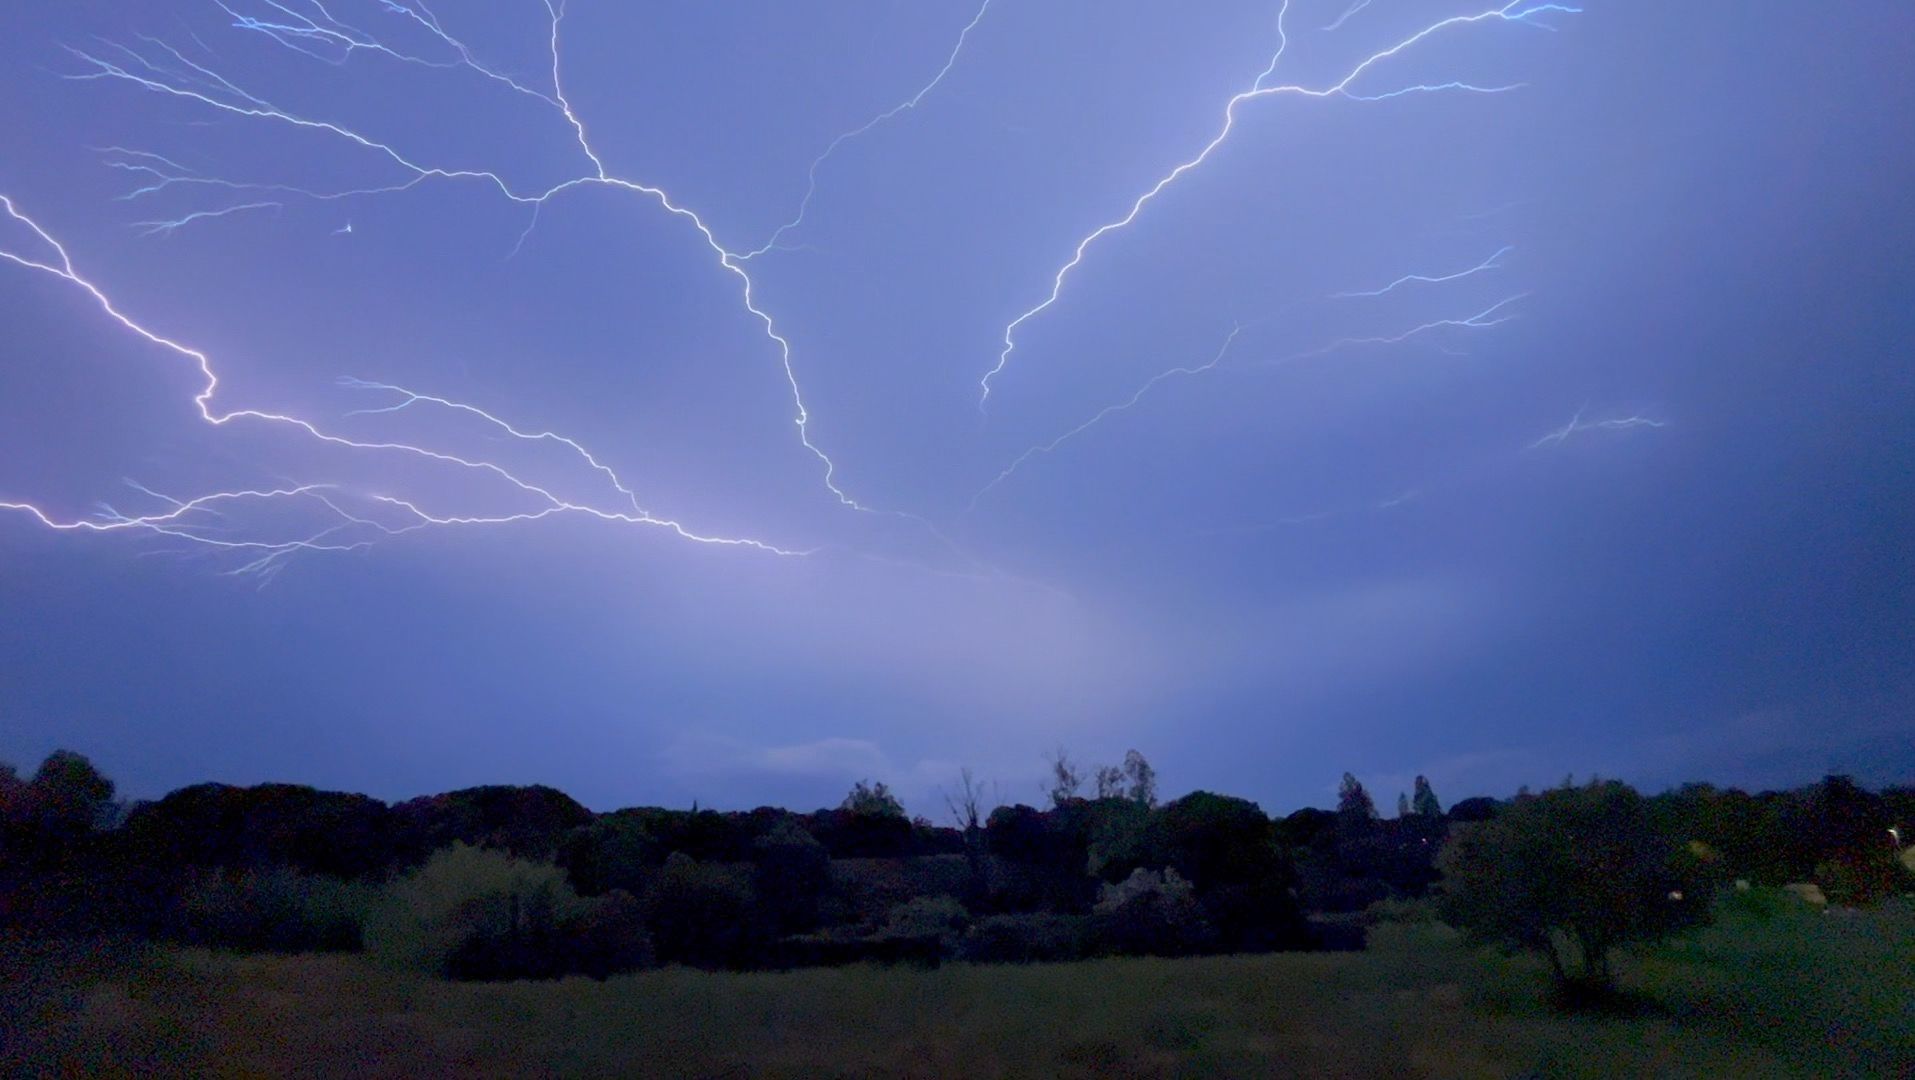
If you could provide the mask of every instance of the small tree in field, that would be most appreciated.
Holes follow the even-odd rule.
[[[1607,991],[1613,982],[1609,956],[1618,945],[1657,937],[1703,918],[1707,909],[1684,849],[1654,829],[1645,799],[1624,784],[1594,782],[1582,787],[1563,787],[1513,801],[1491,820],[1459,827],[1438,856],[1443,879],[1441,905],[1445,919],[1475,941],[1533,950],[1546,957],[1565,998]]]

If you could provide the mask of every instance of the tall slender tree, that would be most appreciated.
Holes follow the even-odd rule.
[[[1346,818],[1366,820],[1378,819],[1379,815],[1374,802],[1361,783],[1351,773],[1345,772],[1340,785],[1338,812]]]
[[[1132,749],[1126,752],[1122,767],[1122,771],[1128,782],[1127,794],[1130,799],[1146,807],[1155,806],[1157,801],[1157,786],[1155,770],[1139,751]]]

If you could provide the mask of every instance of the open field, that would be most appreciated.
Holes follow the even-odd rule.
[[[195,951],[16,946],[4,953],[8,1044],[0,1066],[32,1075],[452,1075],[839,1076],[1915,1076],[1915,906],[1905,901],[1873,912],[1733,921],[1626,959],[1622,982],[1643,1001],[1634,1016],[1561,1016],[1546,1009],[1539,966],[1466,951],[1440,926],[1382,926],[1367,953],[1094,962],[1026,967],[854,968],[773,974],[714,974],[669,969],[595,982],[456,984],[391,972],[359,956],[242,957]]]

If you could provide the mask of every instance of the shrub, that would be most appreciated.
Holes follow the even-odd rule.
[[[831,883],[830,861],[826,848],[809,833],[793,822],[785,819],[754,843],[754,883],[757,896],[767,918],[779,932],[788,933],[806,931],[818,925],[819,899]]]
[[[880,938],[918,940],[936,945],[940,954],[953,954],[970,920],[969,912],[952,896],[921,896],[893,908],[884,927],[876,936]]]
[[[959,944],[958,955],[965,960],[978,963],[1009,963],[1058,962],[1082,959],[1089,955],[1089,929],[1085,918],[1049,913],[993,915],[975,921]]]
[[[824,914],[826,924],[856,924],[871,930],[880,927],[892,909],[920,894],[907,871],[905,859],[832,859],[828,865],[829,895]]]
[[[1416,924],[1429,924],[1437,921],[1438,914],[1433,903],[1426,899],[1384,898],[1373,903],[1364,911],[1363,921],[1371,925],[1383,923]]]
[[[1093,909],[1093,925],[1098,946],[1103,951],[1120,955],[1181,956],[1203,951],[1215,942],[1215,933],[1190,883],[1171,868],[1159,872],[1138,868],[1121,884],[1102,886],[1100,899]]]
[[[423,866],[392,883],[368,923],[367,943],[373,953],[401,966],[463,978],[551,977],[563,972],[558,927],[580,913],[580,901],[556,866],[520,860],[502,852],[456,843],[435,853]]]
[[[578,911],[560,925],[560,940],[565,969],[603,980],[610,975],[650,967],[655,961],[654,945],[645,925],[643,904],[630,893],[615,888],[597,899],[584,901]]]
[[[184,878],[166,934],[187,944],[252,951],[292,952],[357,950],[362,946],[364,917],[376,894],[369,886],[355,885],[329,877],[305,875],[285,867],[231,871],[194,870]]]
[[[646,914],[658,960],[662,963],[676,963],[703,968],[746,967],[765,952],[763,946],[768,935],[760,922],[746,868],[698,862],[682,853],[674,853],[660,870],[646,900]]]
[[[1808,906],[1801,897],[1783,887],[1769,886],[1736,887],[1721,893],[1717,902],[1717,915],[1724,919],[1737,919],[1760,923],[1800,916],[1807,910]]]
[[[1814,879],[1830,902],[1838,905],[1856,907],[1869,905],[1894,895],[1908,887],[1908,876],[1893,852],[1884,845],[1878,850],[1846,850],[1815,867]]]

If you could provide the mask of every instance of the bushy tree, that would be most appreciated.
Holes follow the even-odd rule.
[[[1645,800],[1631,788],[1616,782],[1593,783],[1514,800],[1490,821],[1458,827],[1438,858],[1443,880],[1440,903],[1445,919],[1476,941],[1535,951],[1546,957],[1562,991],[1604,990],[1611,982],[1610,952],[1629,942],[1655,938],[1705,917],[1709,898],[1701,894],[1686,848],[1654,829]]]
[[[123,830],[130,855],[153,866],[271,869],[285,865],[308,874],[357,879],[383,874],[394,861],[392,814],[385,804],[363,795],[322,791],[301,785],[267,784],[245,787],[207,783],[181,788],[156,801],[141,804],[128,814]]]
[[[1300,943],[1304,928],[1292,889],[1296,877],[1287,855],[1277,845],[1274,825],[1254,801],[1199,791],[1170,802],[1154,813],[1158,864],[1172,868],[1190,882],[1218,936],[1218,946],[1229,950],[1260,951]]]
[[[810,823],[813,834],[835,858],[880,858],[901,857],[911,853],[918,831],[912,821],[906,817],[902,805],[885,784],[859,781],[838,809],[814,815]]]
[[[564,793],[545,785],[487,785],[414,799],[393,807],[398,845],[412,862],[455,842],[501,849],[525,859],[549,859],[570,830],[590,823],[595,815]]]
[[[1477,796],[1460,800],[1450,808],[1447,817],[1452,823],[1471,823],[1492,820],[1501,805],[1498,800],[1489,797]]]
[[[48,842],[70,842],[100,826],[109,810],[115,788],[113,783],[99,772],[84,755],[65,750],[56,750],[45,758],[24,792],[26,812],[32,827]]]
[[[883,781],[873,782],[859,780],[843,801],[841,809],[852,814],[873,817],[893,817],[902,819],[906,816],[901,802],[895,797]]]
[[[652,870],[662,863],[668,852],[639,815],[620,812],[603,814],[588,825],[571,830],[560,843],[557,862],[565,868],[572,886],[583,896],[597,896],[618,888],[636,896],[644,892]]]

